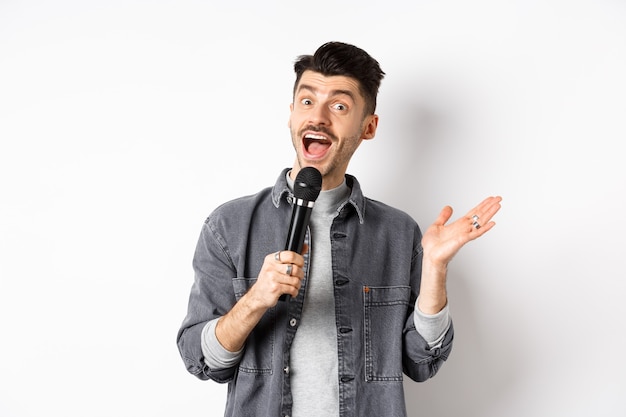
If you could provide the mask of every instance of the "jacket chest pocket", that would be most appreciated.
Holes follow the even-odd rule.
[[[373,287],[363,286],[365,355],[366,381],[402,381],[403,375],[402,369],[403,333],[410,301],[411,290],[409,286],[379,287]]]

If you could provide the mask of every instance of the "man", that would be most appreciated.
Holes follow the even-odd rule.
[[[293,167],[282,171],[275,185],[252,196],[240,198],[218,207],[205,221],[194,257],[195,281],[190,294],[188,313],[178,334],[178,347],[189,372],[201,378],[229,384],[225,416],[406,416],[402,374],[421,382],[435,375],[452,348],[453,330],[447,307],[446,272],[448,263],[463,245],[493,228],[492,218],[499,209],[501,197],[489,197],[465,216],[447,225],[453,210],[447,206],[422,237],[416,222],[403,212],[363,196],[359,182],[346,172],[350,159],[362,141],[374,138],[377,129],[376,98],[383,73],[377,61],[356,46],[335,42],[322,45],[313,56],[301,56],[294,65],[296,76],[289,125],[296,156]],[[304,254],[283,250],[292,210],[294,178],[303,167],[316,167],[322,174],[322,190],[312,211]],[[291,296],[287,301],[280,300],[282,293]]]

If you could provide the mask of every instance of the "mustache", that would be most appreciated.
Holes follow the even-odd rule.
[[[300,130],[299,135],[301,138],[304,134],[304,132],[308,131],[320,133],[323,133],[335,141],[337,140],[336,136],[327,128],[323,126],[320,126],[310,125],[305,127]]]

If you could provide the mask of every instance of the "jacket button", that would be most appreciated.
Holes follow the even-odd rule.
[[[283,368],[283,372],[286,374],[289,374],[290,370],[291,369],[287,366]]]
[[[342,286],[347,284],[350,281],[344,278],[339,278],[335,280],[335,284],[338,286]]]
[[[292,318],[289,323],[291,327],[295,327],[297,323],[297,320],[294,318]]]

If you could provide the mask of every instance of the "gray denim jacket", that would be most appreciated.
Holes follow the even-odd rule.
[[[431,349],[414,327],[413,310],[419,289],[422,256],[421,233],[415,221],[403,212],[363,196],[358,181],[347,174],[347,183],[352,189],[350,199],[340,208],[331,228],[332,262],[335,300],[339,373],[340,417],[406,416],[402,381],[404,374],[416,381],[423,381],[435,375],[452,348],[453,326],[449,328],[441,345]],[[202,329],[207,322],[227,313],[238,299],[254,284],[266,255],[284,248],[292,210],[292,197],[286,182],[284,169],[274,186],[251,196],[243,197],[221,205],[204,222],[193,261],[195,280],[191,290],[187,314],[178,333],[177,342],[181,356],[189,372],[201,379],[229,383],[225,417],[260,416],[269,417],[290,416],[292,404],[289,372],[290,348],[299,324],[307,285],[306,276],[298,296],[269,309],[248,339],[239,365],[226,369],[211,369],[204,363],[201,345]]]

